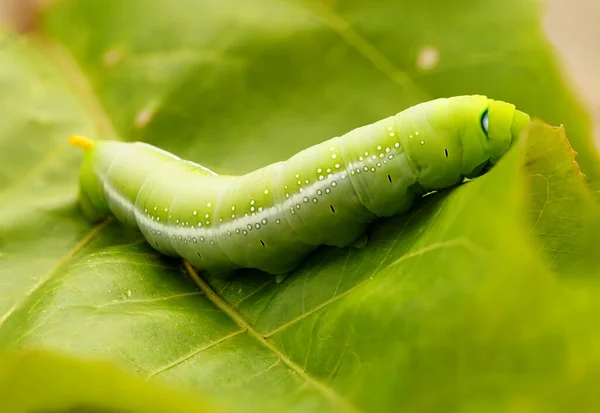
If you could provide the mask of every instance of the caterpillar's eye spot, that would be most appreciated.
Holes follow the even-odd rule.
[[[446,149],[444,149],[445,157],[448,158],[448,150]]]
[[[489,116],[487,108],[482,115],[481,120],[481,125],[486,135],[487,136],[488,136],[489,124]]]

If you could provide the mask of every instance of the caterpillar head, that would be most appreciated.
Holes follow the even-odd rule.
[[[488,141],[490,158],[489,160],[491,165],[495,164],[509,148],[518,138],[529,122],[531,118],[526,113],[516,110],[514,105],[505,102],[487,99],[487,107],[481,116],[481,127]]]

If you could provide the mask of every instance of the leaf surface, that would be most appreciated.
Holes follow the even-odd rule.
[[[44,347],[83,357],[99,357],[121,363],[143,376],[208,393],[233,410],[253,411],[504,411],[515,406],[535,411],[592,406],[589,394],[596,371],[585,367],[597,354],[581,337],[598,333],[585,314],[595,314],[594,291],[559,281],[561,274],[595,276],[598,268],[590,248],[590,224],[596,221],[596,203],[578,172],[563,133],[537,123],[515,149],[487,175],[452,190],[428,196],[408,214],[375,222],[365,249],[320,248],[282,283],[255,271],[243,271],[231,280],[210,278],[179,261],[162,257],[145,245],[140,235],[110,220],[93,227],[81,219],[75,204],[80,156],[65,140],[73,132],[99,138],[149,142],[222,173],[242,173],[287,157],[305,147],[434,97],[479,93],[515,103],[520,108],[552,124],[564,124],[583,171],[593,183],[597,175],[587,119],[567,87],[539,27],[539,12],[533,1],[381,2],[330,2],[262,0],[250,2],[168,1],[86,1],[63,1],[46,10],[36,35],[5,35],[0,53],[0,117],[0,347]]]

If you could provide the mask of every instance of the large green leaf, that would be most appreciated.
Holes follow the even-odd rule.
[[[597,207],[577,171],[563,134],[539,124],[490,174],[453,190],[430,196],[408,214],[373,224],[366,249],[321,248],[282,284],[257,271],[243,271],[230,280],[213,279],[178,261],[162,257],[146,246],[139,235],[110,220],[94,227],[81,220],[75,205],[80,154],[67,146],[66,137],[73,132],[99,138],[147,141],[220,171],[241,173],[288,156],[299,149],[396,112],[412,104],[438,96],[479,93],[510,101],[550,123],[564,124],[583,169],[592,180],[598,176],[586,118],[564,84],[539,27],[539,12],[533,0],[329,2],[260,0],[254,1],[63,1],[46,11],[36,36],[5,35],[0,60],[0,347],[41,347],[117,361],[143,375],[212,394],[225,404],[242,411],[496,411],[513,407],[541,411],[596,407],[589,397],[594,388],[596,350],[590,345],[600,334],[587,315],[597,314],[597,260],[587,247],[593,238]],[[588,275],[559,281],[561,275]],[[575,209],[560,201],[572,197]],[[570,281],[590,279],[590,286]]]
[[[215,413],[220,411],[212,401],[192,397],[184,392],[167,389],[155,383],[145,382],[140,378],[104,362],[81,360],[42,351],[4,352],[0,358],[0,408],[2,412],[19,413],[37,412],[52,413],[166,413],[176,411],[182,413]],[[30,396],[35,392],[35,397]]]

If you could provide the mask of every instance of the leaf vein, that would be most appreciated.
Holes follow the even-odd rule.
[[[193,267],[185,260],[184,264],[188,272],[198,285],[205,293],[207,297],[215,306],[221,310],[244,329],[260,343],[277,356],[289,369],[309,383],[331,402],[347,412],[358,412],[357,408],[352,405],[349,401],[330,387],[314,378],[308,374],[299,366],[286,356],[262,335],[232,307],[227,303],[210,287],[206,281],[201,278]]]

